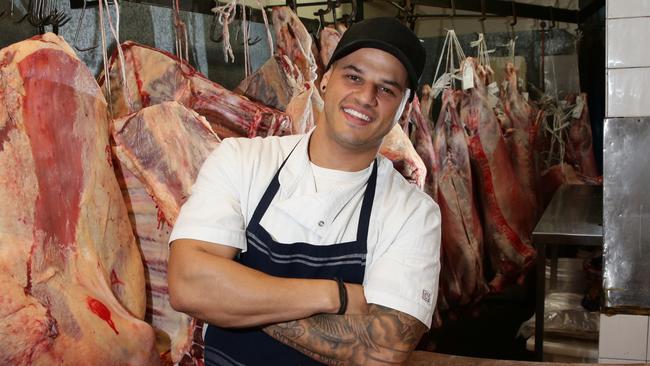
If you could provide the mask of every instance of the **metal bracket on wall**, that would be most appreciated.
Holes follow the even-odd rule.
[[[70,8],[73,9],[81,9],[85,8],[98,7],[99,0],[70,0]],[[111,1],[113,0],[109,0],[108,2],[110,6],[111,5],[115,2]]]

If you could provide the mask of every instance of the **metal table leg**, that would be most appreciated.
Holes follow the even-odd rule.
[[[536,243],[537,251],[538,255],[537,259],[536,298],[535,323],[535,356],[538,361],[543,361],[543,347],[544,325],[544,311],[545,289],[545,276],[546,254],[546,245],[543,243]]]
[[[550,272],[549,291],[557,288],[557,284],[558,262],[558,245],[551,245],[549,249],[551,258],[550,267]]]

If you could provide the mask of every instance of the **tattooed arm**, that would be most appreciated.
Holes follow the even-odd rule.
[[[418,343],[421,337],[426,330],[426,326],[415,318],[402,312],[378,305],[370,304],[368,315],[342,315],[322,314],[299,320],[267,326],[264,331],[274,338],[319,361],[329,365],[370,365],[403,364]]]

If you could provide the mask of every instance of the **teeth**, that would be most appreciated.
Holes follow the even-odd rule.
[[[355,117],[366,121],[370,121],[370,117],[357,111],[352,109],[347,108],[343,111]]]

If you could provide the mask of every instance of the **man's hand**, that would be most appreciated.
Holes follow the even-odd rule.
[[[267,326],[264,330],[267,334],[318,361],[331,365],[399,365],[404,364],[426,330],[426,326],[414,317],[392,309],[373,304],[369,308],[369,315],[341,315],[322,314],[305,319]]]
[[[368,315],[369,307],[366,300],[362,286],[357,284],[345,283],[346,288],[348,297],[348,303],[345,315]]]

